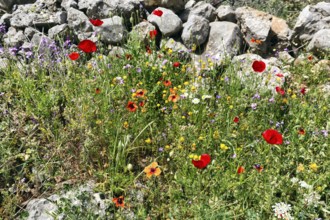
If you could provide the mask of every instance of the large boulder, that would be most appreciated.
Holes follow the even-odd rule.
[[[190,49],[193,45],[198,46],[202,45],[207,40],[209,33],[210,26],[209,25],[209,21],[206,19],[202,17],[198,16],[191,16],[186,23],[183,24],[183,29],[181,37],[184,44]]]
[[[216,9],[217,17],[219,20],[220,21],[227,21],[231,22],[236,23],[236,17],[235,10],[229,5],[221,5]]]
[[[183,10],[186,2],[186,0],[174,0],[176,1],[170,0],[144,0],[143,2],[145,6],[149,8],[162,7],[170,9],[174,11],[174,12],[178,12]]]
[[[141,22],[135,26],[133,28],[131,32],[130,31],[130,35],[134,40],[135,38],[138,42],[143,43],[146,45],[148,45],[150,40],[151,40],[150,35],[150,31],[152,31],[156,29],[156,27],[152,24],[146,21],[142,21],[144,22]]]
[[[86,13],[88,17],[105,18],[111,17],[114,15],[122,16],[126,18],[130,18],[133,12],[134,14],[138,8],[139,10],[140,1],[138,0],[105,0],[101,1],[89,0],[84,0],[83,2],[79,1],[78,5],[80,10],[82,10],[86,9],[87,11]]]
[[[94,28],[94,29],[99,36],[101,41],[107,44],[119,44],[123,42],[126,38],[127,36],[127,32],[126,28],[123,24],[123,21],[121,17],[117,16],[113,16],[112,18],[102,19],[103,23],[101,26],[95,27]]]
[[[330,54],[330,29],[322,29],[315,33],[307,48],[307,50],[314,52],[316,54]]]
[[[26,38],[22,30],[17,30],[13,27],[11,27],[7,30],[9,31],[3,36],[4,42],[7,45],[11,47],[17,47],[21,46]]]
[[[8,12],[11,12],[13,5],[27,4],[36,2],[36,0],[0,0],[0,9],[2,9]]]
[[[93,30],[92,25],[90,22],[88,17],[82,12],[74,8],[69,8],[67,11],[67,18],[68,26],[73,30],[75,34],[78,34],[82,32],[89,32]]]
[[[264,12],[248,7],[240,7],[236,9],[236,17],[240,26],[245,39],[250,48],[254,49],[256,52],[267,53],[267,42],[272,22],[272,16]],[[255,39],[262,43],[255,43]]]
[[[164,13],[160,16],[154,15],[153,13],[148,16],[148,21],[153,24],[157,26],[161,32],[165,37],[170,37],[178,33],[182,28],[182,22],[180,18],[171,10],[162,7],[158,7],[158,8],[154,10],[160,10]]]
[[[230,57],[239,54],[242,48],[242,43],[243,37],[238,25],[231,22],[223,21],[210,22],[210,28],[209,39],[206,45],[206,48],[203,55],[213,57],[215,60],[220,61],[229,56]]]
[[[309,5],[304,8],[300,13],[297,19],[297,21],[293,29],[293,32],[291,38],[294,44],[299,45],[309,41],[312,39],[315,33],[322,29],[330,29],[330,3],[325,2],[321,2],[315,5]]]
[[[184,23],[185,22],[189,19],[190,16],[200,16],[205,18],[211,22],[215,20],[216,18],[216,10],[211,4],[207,3],[204,1],[197,2],[195,1],[190,1],[186,4],[185,9],[180,15],[180,17]]]

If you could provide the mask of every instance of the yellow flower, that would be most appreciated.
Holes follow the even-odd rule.
[[[294,94],[290,97],[293,99],[296,99],[297,95],[296,97],[296,94]]]
[[[224,151],[225,151],[229,149],[228,146],[224,145],[226,144],[221,143],[220,145],[220,149]]]
[[[126,120],[123,124],[123,126],[126,130],[129,126],[129,125],[127,121]]]
[[[282,101],[282,103],[287,104],[288,102],[288,101],[285,97]]]
[[[149,138],[147,138],[145,141],[145,143],[149,144],[153,141]]]
[[[305,168],[304,169],[304,165],[300,163],[297,168],[297,172],[303,172]]]
[[[219,139],[220,136],[219,131],[214,131],[213,136],[214,139]]]
[[[316,163],[311,163],[309,166],[309,168],[315,172],[318,170],[318,167]]]
[[[204,138],[205,137],[201,136],[198,138],[200,141],[204,140]]]
[[[165,149],[167,149],[167,150],[171,148],[171,146],[169,145],[167,145],[166,144]]]
[[[185,138],[184,137],[180,137],[179,139],[179,143],[180,141],[181,143],[185,141]]]

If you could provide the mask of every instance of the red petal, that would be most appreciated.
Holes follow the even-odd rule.
[[[201,159],[197,161],[196,160],[192,160],[193,165],[197,168],[199,169],[203,169],[203,168],[207,167],[207,165],[211,162],[211,158],[209,154],[202,154],[201,157]]]
[[[233,121],[235,122],[233,123],[238,123],[239,121],[239,117],[236,116]]]
[[[163,15],[163,11],[162,11],[158,9],[155,10],[151,13],[153,14],[160,17]]]
[[[76,60],[80,57],[79,53],[75,52],[72,52],[72,53],[68,55],[71,60]]]
[[[263,61],[259,60],[261,61],[254,61],[252,65],[253,70],[256,72],[260,72],[260,73],[264,71],[266,69],[266,65]]]
[[[94,21],[94,19],[90,19],[90,22],[95,26],[101,26],[103,23],[103,21],[99,19],[95,19]]]
[[[269,130],[264,131],[262,134],[263,137],[267,143],[271,144],[275,144],[279,145],[283,143],[283,138],[281,134],[277,131],[272,129],[267,129]]]
[[[238,170],[237,168],[237,173],[240,174],[244,172],[245,170],[243,166],[239,166]]]
[[[78,48],[84,52],[87,53],[91,53],[96,51],[97,49],[96,45],[93,41],[89,40],[85,40],[81,41],[78,45]]]

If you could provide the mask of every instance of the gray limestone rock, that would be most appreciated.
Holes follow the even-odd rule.
[[[220,21],[227,21],[231,22],[236,23],[236,17],[235,10],[229,5],[222,5],[216,9],[217,17],[219,20]]]
[[[168,0],[144,0],[143,3],[144,3],[146,7],[154,8],[155,7],[162,7],[170,9],[174,11],[174,12],[178,12],[183,10],[185,6],[186,2],[186,0],[174,0],[176,1]]]
[[[315,33],[307,48],[308,51],[312,51],[315,54],[330,54],[330,29],[322,29]]]
[[[105,43],[108,44],[118,44],[123,43],[127,36],[127,30],[125,26],[123,25],[123,21],[121,17],[117,16],[113,16],[112,18],[103,19],[102,21],[104,22],[101,26],[95,27],[94,26],[94,31],[95,29],[97,35],[100,36],[100,40]]]
[[[264,12],[256,10],[252,8],[246,7],[240,7],[236,9],[236,18],[246,41],[251,48],[263,53],[267,52],[268,45],[266,41],[268,40],[269,33],[271,29],[272,16]],[[252,39],[258,40],[263,43],[253,43]]]
[[[182,22],[180,18],[171,10],[165,8],[159,7],[158,8],[154,10],[160,10],[163,12],[162,16],[159,16],[152,14],[151,13],[148,17],[148,21],[157,26],[158,26],[159,29],[165,37],[170,37],[178,33],[182,28]]]
[[[195,43],[195,46],[199,46],[203,44],[207,40],[209,33],[210,26],[209,25],[209,21],[206,19],[202,17],[198,16],[190,16],[187,22],[183,24],[183,29],[181,37],[184,44],[189,48],[191,48]]]
[[[82,12],[78,10],[73,8],[69,8],[67,11],[67,18],[68,26],[77,34],[79,34],[81,32],[88,32],[92,31],[92,25],[90,22],[88,17]]]
[[[322,29],[330,29],[330,3],[325,2],[321,2],[315,5],[309,5],[304,8],[300,13],[297,19],[297,21],[293,29],[293,32],[291,37],[291,41],[296,45],[304,43],[310,41],[313,37],[315,33]]]
[[[16,4],[17,5],[24,4],[33,3],[37,0],[0,0],[0,8],[1,8],[8,12],[11,12],[12,7]]]
[[[180,17],[184,23],[185,22],[189,19],[189,17],[194,15],[196,16],[200,16],[205,18],[211,22],[215,20],[216,18],[216,10],[211,4],[207,3],[204,1],[197,2],[193,1],[189,1],[186,5],[186,7],[184,11],[180,14]]]
[[[227,57],[231,57],[237,55],[241,51],[242,47],[242,35],[238,25],[231,22],[221,21],[220,22],[216,21],[210,23],[210,28],[209,39],[206,45],[206,48],[203,54],[206,56],[212,56],[215,60],[220,61]]]

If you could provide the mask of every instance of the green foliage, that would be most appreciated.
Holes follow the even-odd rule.
[[[273,205],[283,202],[292,206],[291,215],[299,219],[329,218],[329,140],[325,132],[329,130],[329,106],[327,97],[318,86],[327,82],[328,75],[326,71],[314,69],[314,62],[307,59],[299,65],[283,66],[283,70],[290,72],[283,87],[285,96],[261,87],[257,84],[258,77],[267,77],[272,74],[269,69],[259,75],[251,70],[251,61],[246,61],[247,69],[228,60],[219,65],[213,60],[201,61],[201,68],[197,69],[190,60],[182,59],[182,54],[167,48],[157,49],[154,41],[149,39],[150,50],[146,52],[144,45],[130,39],[125,47],[125,53],[117,56],[97,53],[89,55],[82,54],[78,60],[73,61],[63,55],[72,51],[63,50],[62,60],[49,60],[48,56],[40,63],[38,58],[23,66],[12,64],[0,74],[0,110],[1,114],[0,129],[0,213],[5,219],[20,216],[22,202],[46,192],[52,192],[61,183],[69,180],[79,184],[93,178],[97,183],[96,190],[115,197],[124,196],[125,208],[117,207],[112,203],[109,213],[120,219],[126,219],[128,208],[138,219],[275,219]],[[100,219],[89,206],[77,207],[72,205],[69,200],[61,199],[57,215],[63,213],[70,219]],[[271,127],[282,133],[285,141],[283,145],[273,146],[266,143],[260,134]],[[210,154],[213,161],[204,169],[200,170],[193,166],[191,159],[204,153]],[[155,160],[162,174],[147,179],[144,169]],[[311,193],[317,193],[319,199],[309,204],[306,200]],[[245,71],[252,74],[243,82],[239,74]],[[260,173],[253,167],[259,163],[263,169]],[[238,166],[244,166],[245,172],[237,174]],[[80,199],[88,203],[89,197],[81,194]],[[302,87],[307,87],[306,95],[301,92]],[[234,117],[239,117],[239,123],[233,122]]]

